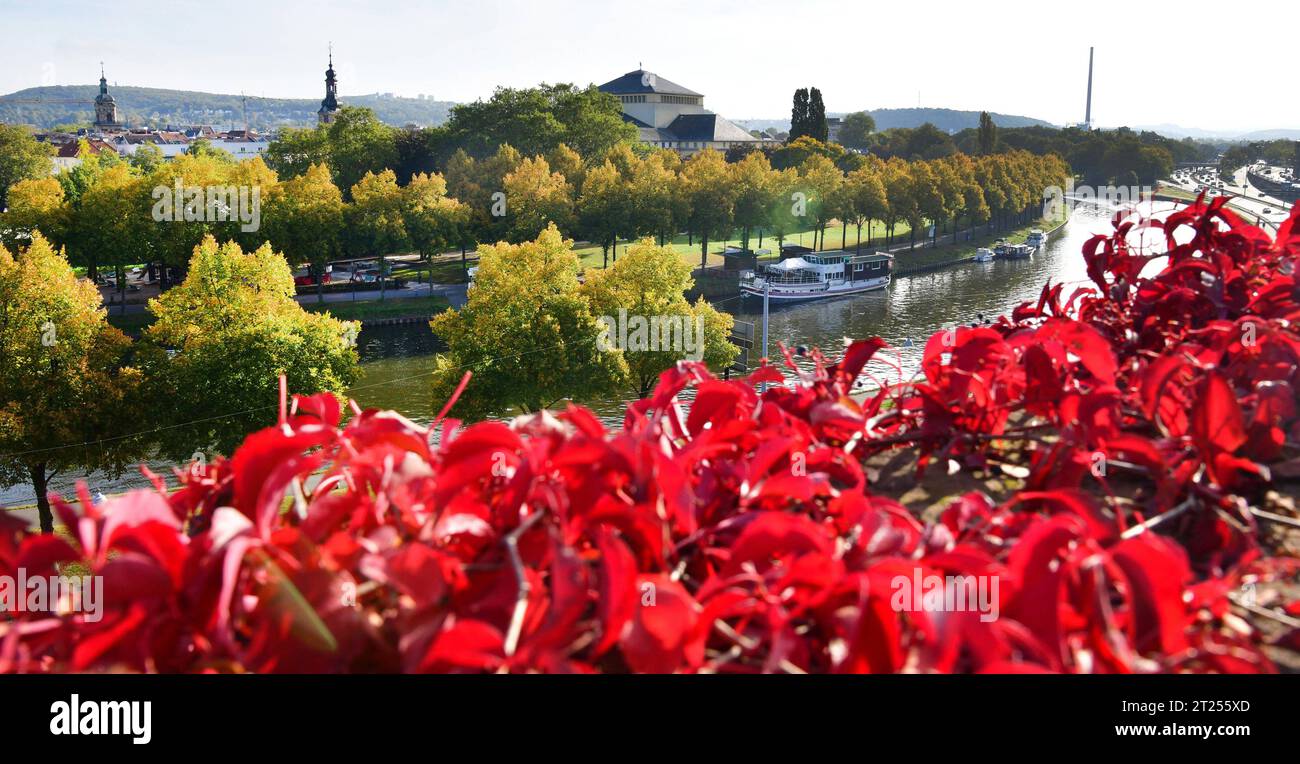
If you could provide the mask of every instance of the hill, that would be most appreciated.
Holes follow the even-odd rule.
[[[868,110],[876,121],[878,131],[893,128],[914,128],[928,122],[950,134],[965,129],[978,127],[980,112],[938,108],[897,108]],[[1051,126],[1050,122],[1025,116],[991,113],[994,123],[1001,127]],[[764,130],[770,128],[789,130],[789,119],[742,119],[734,121],[748,129]],[[827,115],[842,117],[846,112],[836,112]]]
[[[236,95],[114,85],[110,90],[117,102],[120,120],[131,126],[206,125],[222,128],[243,127],[243,97]],[[30,124],[42,130],[60,125],[93,122],[93,100],[98,92],[98,85],[52,86],[29,88],[0,97],[0,122]],[[382,94],[342,96],[340,100],[346,105],[370,107],[386,123],[399,126],[408,124],[435,125],[447,120],[452,102],[400,97]],[[250,128],[264,131],[285,126],[315,125],[319,99],[290,99],[254,97],[247,96],[247,117]]]

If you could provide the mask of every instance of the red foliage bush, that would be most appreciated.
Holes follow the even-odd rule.
[[[814,353],[815,366],[789,387],[755,388],[783,376],[769,366],[744,381],[721,381],[689,362],[665,373],[651,397],[630,405],[622,431],[610,432],[583,408],[464,427],[441,416],[427,429],[389,412],[359,411],[346,426],[333,396],[297,398],[278,426],[254,434],[228,459],[179,474],[180,491],[135,492],[96,508],[82,490],[80,516],[63,500],[54,505],[72,538],[34,534],[12,519],[0,519],[0,574],[49,575],[59,563],[79,562],[104,579],[105,618],[24,613],[0,622],[0,671],[226,671],[367,672],[540,671],[1043,672],[1272,671],[1259,634],[1229,609],[1240,584],[1295,573],[1294,559],[1269,555],[1257,539],[1257,508],[1270,488],[1269,465],[1294,460],[1300,425],[1297,414],[1300,224],[1294,215],[1275,240],[1238,220],[1216,200],[1153,222],[1126,218],[1083,250],[1094,286],[1064,298],[1059,284],[990,326],[939,332],[925,346],[922,380],[887,384],[860,403],[849,394],[885,345],[880,339],[855,342],[834,365]],[[961,496],[932,524],[922,524],[898,502],[872,493],[866,459],[899,447],[916,449],[919,469],[1020,467],[1025,487],[998,505],[980,492]],[[898,608],[894,582],[919,575],[996,577],[996,619],[965,610]],[[1165,233],[1170,256],[1154,276],[1140,276],[1152,258],[1127,242],[1139,225]],[[687,412],[677,397],[690,384],[697,393]]]

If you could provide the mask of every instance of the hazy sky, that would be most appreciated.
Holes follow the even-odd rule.
[[[732,118],[788,118],[792,90],[812,84],[822,89],[828,111],[915,106],[985,109],[1066,123],[1083,119],[1088,46],[1096,45],[1093,121],[1106,126],[1169,123],[1224,131],[1300,127],[1300,110],[1289,92],[1300,31],[1300,3],[1282,0],[1241,4],[1197,2],[1067,2],[802,0],[552,0],[532,2],[521,0],[383,0],[262,0],[256,3],[178,0],[153,1],[0,0],[0,94],[43,84],[94,83],[103,59],[110,83],[282,97],[322,97],[327,41],[333,41],[341,95],[380,92],[462,101],[488,97],[496,85],[523,86],[544,82],[600,83],[643,67],[706,95],[705,106]]]

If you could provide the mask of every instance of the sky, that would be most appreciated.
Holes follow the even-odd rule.
[[[279,97],[321,98],[328,45],[332,42],[341,95],[385,92],[463,102],[489,97],[496,86],[522,87],[544,82],[602,83],[640,67],[704,94],[706,107],[733,119],[789,117],[791,94],[797,87],[818,86],[829,112],[921,105],[1025,115],[1063,124],[1083,120],[1089,46],[1097,47],[1092,118],[1101,126],[1174,124],[1217,131],[1300,128],[1300,110],[1287,92],[1300,40],[1300,2],[1269,0],[1246,5],[1186,0],[1176,3],[985,0],[970,1],[788,0],[424,0],[265,0],[250,4],[184,0],[150,1],[0,0],[0,94],[34,86],[95,83],[103,60],[109,83]]]

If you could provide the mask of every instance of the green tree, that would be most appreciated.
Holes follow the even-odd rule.
[[[470,211],[467,205],[446,195],[446,181],[438,174],[420,174],[413,176],[404,191],[404,203],[402,215],[409,241],[427,262],[439,253],[449,248],[460,245],[466,238],[470,220]]]
[[[681,161],[676,153],[668,150],[657,150],[633,167],[630,192],[632,204],[630,226],[632,234],[640,236],[653,236],[661,245],[666,243],[684,227],[689,215],[688,202],[680,175]]]
[[[803,185],[808,195],[808,210],[815,225],[815,232],[821,239],[821,245],[813,247],[824,249],[824,237],[825,229],[839,210],[837,208],[838,192],[844,177],[838,168],[828,158],[815,153],[799,166],[798,171]]]
[[[708,244],[710,240],[727,238],[732,230],[734,219],[734,191],[730,183],[730,173],[722,153],[712,150],[704,150],[692,156],[682,165],[681,180],[684,196],[687,201],[689,229],[700,239],[701,257],[701,270],[707,267]]]
[[[405,250],[409,245],[406,223],[403,216],[405,207],[402,189],[397,184],[393,170],[385,170],[377,174],[368,172],[351,188],[352,204],[346,208],[345,217],[349,234],[348,243],[353,254],[379,258],[380,300],[385,299],[387,279],[385,255]]]
[[[735,225],[742,229],[742,247],[749,249],[751,230],[760,230],[767,225],[777,190],[774,184],[775,174],[767,158],[761,152],[752,152],[739,162],[731,165],[731,184],[735,194],[734,213]]]
[[[867,151],[872,145],[872,135],[876,129],[875,119],[869,113],[860,111],[848,114],[843,118],[837,141],[848,148],[860,151]]]
[[[588,272],[580,291],[590,302],[592,313],[602,318],[607,331],[603,349],[621,355],[625,386],[638,398],[646,397],[661,373],[683,359],[701,360],[716,369],[732,362],[738,350],[728,340],[734,321],[729,314],[719,312],[701,297],[693,306],[686,300],[684,294],[695,285],[689,268],[671,246],[657,246],[648,238],[634,245],[610,269]],[[625,347],[621,341],[625,332],[629,339]],[[623,326],[624,317],[629,325]]]
[[[870,245],[871,233],[870,226],[872,220],[883,219],[888,209],[888,205],[885,188],[876,166],[868,165],[848,174],[844,186],[848,200],[846,221],[855,224],[858,244],[856,249],[861,250],[862,238],[861,233],[864,223],[868,226],[868,246]]]
[[[127,364],[130,342],[120,331],[108,325],[98,292],[90,282],[78,279],[65,259],[55,252],[40,233],[33,234],[30,246],[15,256],[0,246],[0,356],[5,360],[0,365],[0,485],[30,484],[36,496],[41,531],[53,531],[53,518],[47,497],[49,480],[64,469],[100,470],[116,475],[143,452],[138,438],[124,437],[139,418],[141,372]]]
[[[588,241],[601,245],[604,259],[604,267],[608,267],[610,247],[615,246],[620,234],[626,235],[632,228],[633,197],[630,183],[611,161],[607,160],[601,165],[593,168],[587,172],[578,206],[579,216],[579,229]]]
[[[328,165],[330,160],[329,135],[324,126],[315,128],[287,128],[281,131],[267,147],[264,153],[267,163],[282,178],[289,178],[304,174],[314,165]]]
[[[247,254],[234,241],[219,245],[210,235],[195,250],[184,282],[148,303],[156,321],[144,332],[145,356],[153,400],[160,402],[159,418],[169,424],[159,437],[161,453],[180,460],[210,449],[229,455],[249,432],[271,425],[276,419],[279,375],[285,374],[290,392],[308,394],[324,391],[343,393],[358,377],[358,358],[353,345],[360,325],[305,311],[294,299],[295,288],[289,264],[267,244]]]
[[[452,413],[470,421],[519,409],[528,413],[546,408],[565,398],[586,398],[611,392],[624,374],[617,354],[600,352],[597,346],[600,328],[579,290],[577,256],[555,226],[549,226],[534,241],[514,244],[479,245],[479,271],[463,308],[442,313],[430,322],[434,332],[447,344],[448,350],[437,358],[432,394],[439,407],[450,397],[466,370],[474,373]]]
[[[636,129],[622,118],[621,106],[617,99],[593,86],[578,88],[570,84],[543,85],[533,88],[498,88],[489,100],[457,105],[453,109],[447,125],[451,143],[475,156],[487,156],[504,144],[514,146],[528,156],[544,155],[564,143],[589,160],[599,157],[615,144],[636,141]]]
[[[30,243],[33,232],[40,230],[54,246],[59,246],[64,240],[69,212],[62,185],[53,176],[21,180],[9,189],[8,208],[0,217],[0,242],[12,248]]]
[[[471,217],[471,225],[476,241],[498,241],[506,235],[506,215],[509,209],[506,203],[504,178],[516,169],[522,161],[520,153],[507,143],[499,146],[494,154],[483,160],[476,160],[465,151],[458,149],[449,160],[444,174],[450,195],[469,206]]]
[[[844,148],[838,144],[829,144],[809,136],[804,136],[790,141],[772,154],[771,162],[773,167],[780,170],[792,167],[797,168],[813,155],[820,155],[837,164],[842,160],[845,154]]]
[[[920,215],[914,190],[910,163],[896,158],[884,163],[882,177],[885,188],[888,207],[884,220],[887,234],[887,245],[892,245],[897,222],[901,220],[908,221],[919,220]]]
[[[828,127],[825,108],[820,90],[813,86],[809,91],[808,120],[808,136],[825,143],[828,139]]]
[[[807,88],[799,88],[794,92],[791,116],[791,125],[787,141],[792,141],[804,136],[811,136],[812,132],[809,111],[809,94]]]
[[[776,173],[772,181],[774,196],[767,219],[773,236],[778,240],[778,250],[789,235],[808,226],[807,192],[797,170],[793,168],[787,168]]]
[[[19,125],[9,125],[0,123],[0,212],[6,208],[8,189],[14,184],[25,179],[32,179],[50,175],[53,168],[53,149],[49,144],[36,141],[32,134],[26,127]]]
[[[116,280],[119,311],[125,314],[126,266],[147,261],[149,224],[143,200],[146,193],[142,182],[125,163],[118,163],[103,171],[92,186],[85,191],[74,217],[70,242],[81,255],[78,259],[97,270],[101,265],[112,267]]]
[[[979,154],[984,155],[989,155],[996,152],[998,143],[997,127],[988,111],[982,111],[979,118],[978,137]]]
[[[378,174],[395,166],[397,162],[396,133],[395,129],[381,122],[370,109],[357,107],[343,107],[327,129],[329,158],[329,165],[333,171],[336,185],[341,189],[351,189],[367,173]]]
[[[165,160],[163,153],[157,146],[151,143],[140,144],[128,160],[131,167],[143,175],[147,175],[159,167]]]
[[[337,256],[344,223],[344,205],[341,192],[333,182],[327,166],[317,163],[308,168],[306,172],[275,185],[270,189],[264,206],[265,234],[276,250],[283,254],[291,265],[309,264],[317,282],[318,302],[323,302],[323,275],[329,262]]]
[[[551,223],[564,231],[572,231],[574,215],[572,189],[562,174],[552,171],[545,157],[538,156],[523,161],[503,179],[507,216],[507,239],[513,242],[531,241]]]
[[[148,224],[135,262],[161,262],[164,288],[170,287],[169,269],[184,270],[195,248],[209,235],[222,240],[237,238],[240,234],[238,221],[218,222],[207,216],[206,188],[227,186],[241,164],[200,152],[195,154],[185,153],[158,167],[138,184],[138,200],[130,204],[138,210],[138,219]],[[91,238],[100,224],[91,224],[84,229]],[[183,190],[181,202],[178,206],[174,197],[177,186]]]

